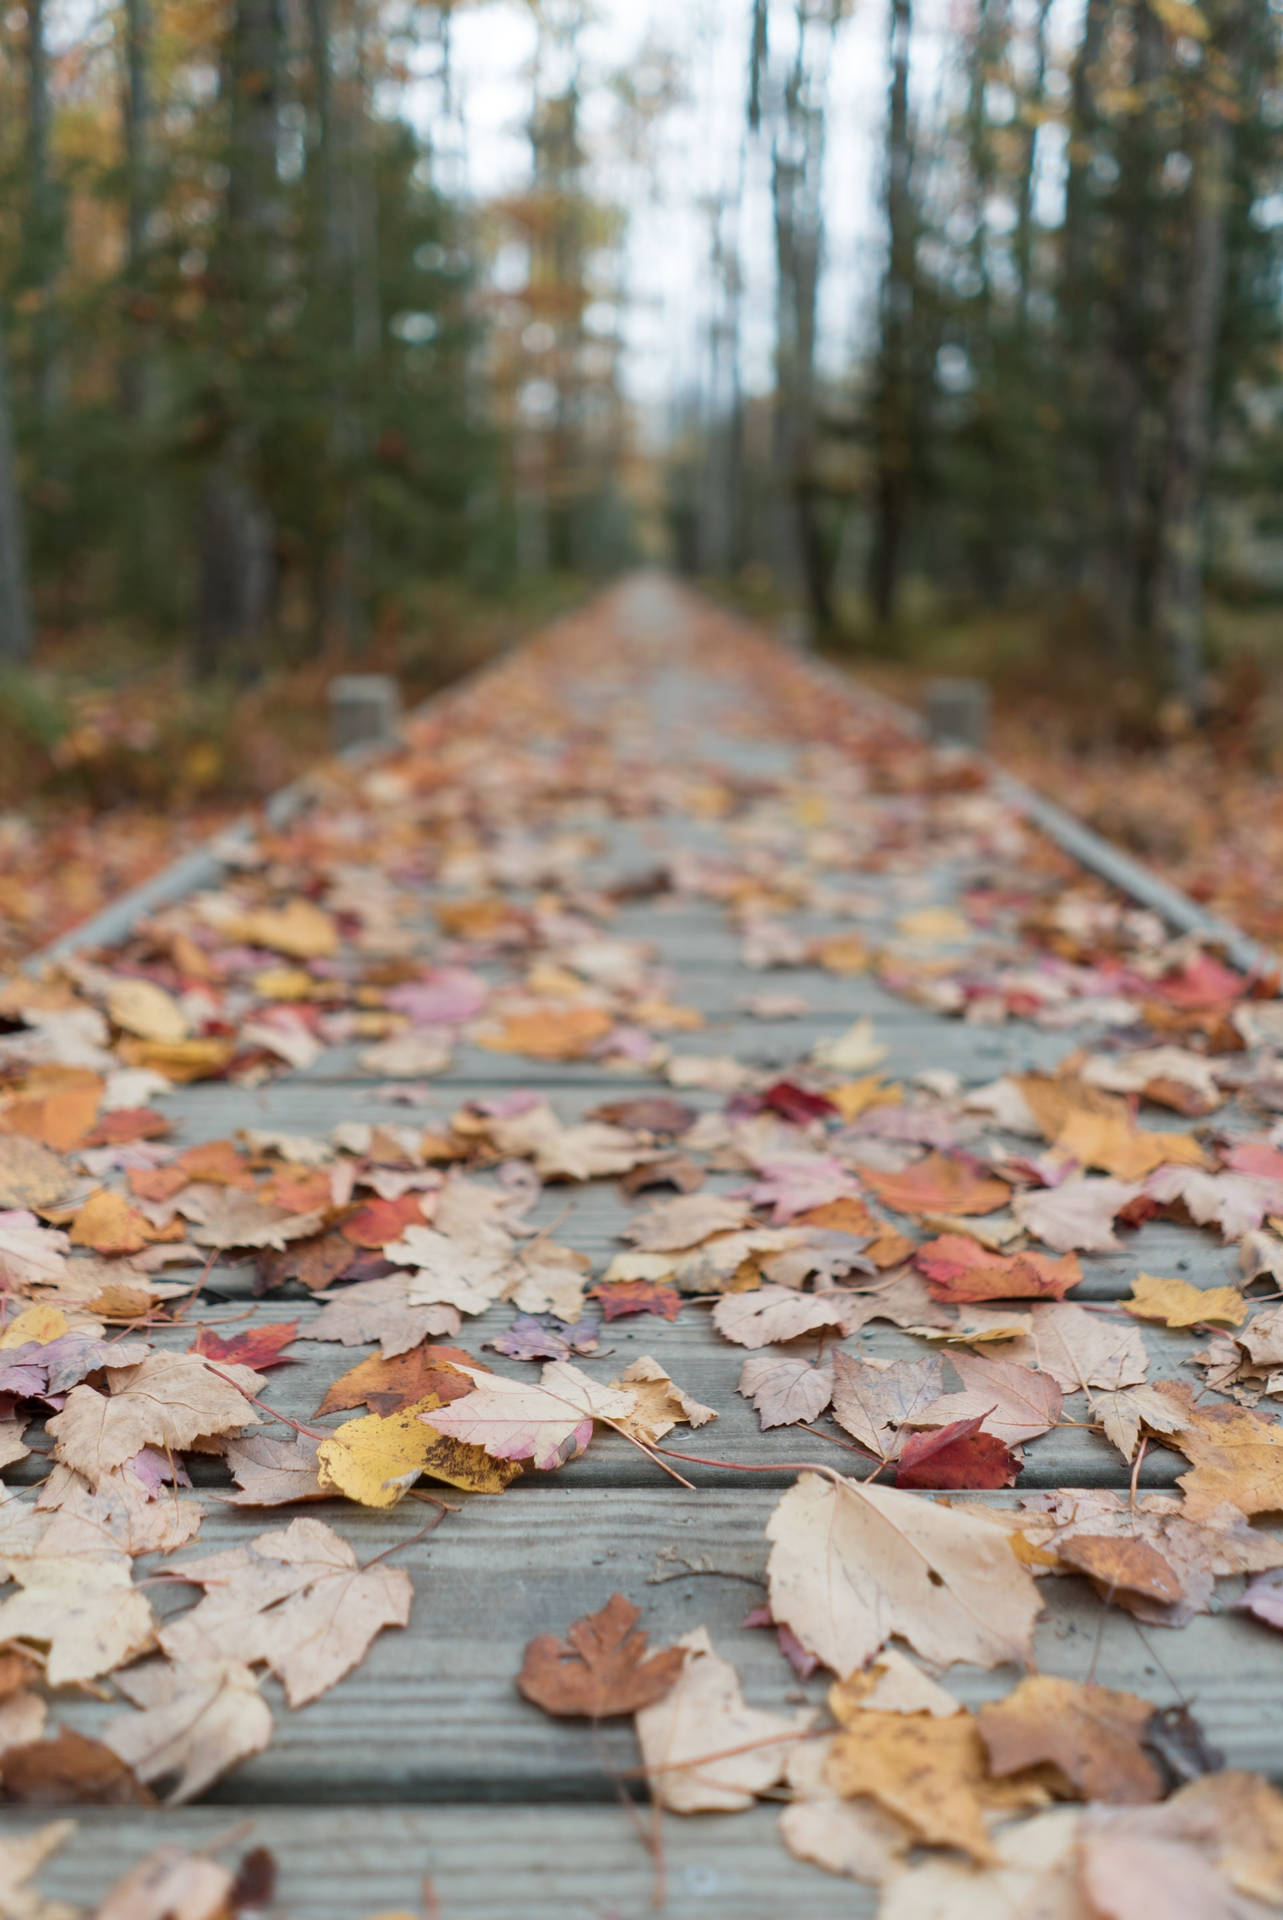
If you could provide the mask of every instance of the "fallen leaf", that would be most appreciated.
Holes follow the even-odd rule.
[[[1019,1464],[1002,1440],[981,1430],[984,1415],[956,1421],[935,1431],[910,1434],[904,1438],[897,1461],[896,1483],[897,1488],[935,1489],[960,1488],[995,1488],[1014,1484],[1019,1472]]]
[[[73,1805],[155,1806],[155,1800],[124,1759],[108,1745],[62,1726],[53,1737],[10,1749],[2,1757],[4,1799],[33,1808]]]
[[[980,1707],[976,1719],[993,1775],[1002,1776],[1046,1763],[1055,1767],[1080,1798],[1117,1804],[1147,1804],[1163,1798],[1164,1784],[1142,1745],[1154,1709],[1150,1703],[1133,1694],[1048,1675],[1026,1675],[1006,1698]]]
[[[427,1417],[446,1403],[432,1392],[419,1401],[385,1416],[373,1413],[344,1423],[317,1447],[316,1461],[321,1485],[371,1508],[393,1507],[422,1474],[473,1493],[500,1494],[521,1470],[517,1465],[495,1460],[482,1448],[442,1435]]]
[[[844,1798],[866,1796],[909,1826],[918,1842],[959,1848],[983,1865],[994,1857],[984,1818],[988,1777],[984,1747],[971,1714],[960,1711],[946,1718],[927,1713],[901,1713],[857,1708],[830,1746],[826,1771],[829,1784]]]
[[[751,1806],[756,1795],[768,1791],[783,1775],[792,1740],[809,1725],[813,1715],[807,1712],[791,1718],[750,1708],[744,1702],[735,1668],[714,1650],[706,1628],[700,1627],[685,1635],[674,1650],[685,1654],[680,1673],[661,1699],[637,1712],[636,1730],[652,1796],[657,1803],[672,1812],[735,1811]]]
[[[660,1699],[671,1688],[683,1670],[687,1655],[681,1646],[648,1653],[646,1633],[638,1628],[639,1610],[618,1592],[598,1612],[575,1621],[568,1630],[565,1644],[545,1633],[528,1642],[516,1685],[526,1698],[549,1714],[599,1719],[638,1711]]]
[[[298,1518],[285,1529],[260,1535],[246,1545],[176,1564],[174,1570],[190,1583],[206,1587],[205,1597],[193,1608],[166,1621],[158,1636],[163,1651],[178,1667],[211,1659],[266,1664],[282,1680],[290,1707],[302,1706],[331,1687],[362,1659],[383,1627],[407,1624],[413,1594],[408,1574],[382,1563],[361,1569],[351,1546],[318,1519]]]
[[[1058,1422],[1064,1397],[1053,1376],[1005,1358],[957,1352],[950,1355],[950,1362],[963,1383],[963,1393],[944,1395],[916,1424],[944,1425],[945,1419],[955,1421],[981,1415],[986,1431],[1012,1447],[1042,1435]]]
[[[22,1590],[0,1603],[0,1640],[24,1640],[49,1649],[45,1675],[53,1687],[91,1680],[136,1657],[153,1643],[152,1613],[146,1595],[133,1584],[131,1560],[124,1554],[103,1552],[91,1557],[36,1556],[8,1561],[9,1573]]]
[[[1113,1231],[1114,1218],[1142,1191],[1136,1184],[1110,1178],[1073,1177],[1052,1188],[1018,1193],[1011,1204],[1014,1214],[1026,1231],[1057,1251],[1100,1252],[1118,1251],[1119,1243]]]
[[[828,1405],[833,1391],[833,1375],[830,1369],[818,1367],[804,1360],[784,1355],[762,1355],[745,1360],[737,1388],[743,1396],[751,1400],[759,1416],[762,1429],[815,1420]]]
[[[423,1344],[388,1359],[374,1354],[333,1381],[317,1411],[317,1416],[365,1405],[371,1413],[386,1416],[412,1405],[430,1395],[436,1395],[440,1405],[462,1397],[473,1390],[473,1378],[459,1370],[461,1366],[476,1367],[478,1363],[460,1348]]]
[[[596,1418],[618,1423],[636,1409],[636,1394],[600,1386],[570,1362],[555,1361],[545,1364],[539,1384],[483,1372],[473,1373],[474,1392],[433,1413],[434,1423],[440,1432],[482,1447],[494,1458],[509,1460],[531,1459],[538,1470],[554,1470],[582,1452],[589,1442]]]
[[[247,1506],[271,1506],[328,1497],[320,1483],[316,1462],[318,1440],[302,1433],[279,1439],[269,1434],[255,1434],[228,1443],[225,1458],[240,1491],[216,1496],[228,1504]]]
[[[834,1296],[806,1295],[787,1287],[764,1285],[752,1293],[727,1294],[718,1299],[713,1309],[713,1323],[723,1337],[743,1347],[758,1348],[776,1342],[784,1342],[821,1328],[838,1327],[843,1323],[843,1303]]]
[[[1137,1127],[1127,1115],[1091,1113],[1078,1110],[1070,1114],[1055,1140],[1057,1150],[1078,1162],[1083,1168],[1094,1168],[1127,1181],[1137,1181],[1161,1165],[1176,1164],[1207,1167],[1206,1156],[1191,1133],[1162,1133]]]
[[[121,1030],[144,1040],[166,1043],[181,1042],[188,1037],[189,1023],[172,995],[152,982],[141,978],[120,977],[111,982],[106,993],[106,1010],[113,1024]]]
[[[626,1228],[624,1236],[644,1251],[655,1252],[679,1251],[699,1245],[716,1234],[741,1228],[750,1223],[751,1217],[742,1203],[701,1191],[650,1207]]]
[[[676,1287],[659,1282],[638,1279],[599,1283],[588,1291],[588,1297],[598,1303],[607,1322],[629,1315],[647,1313],[658,1315],[671,1322],[677,1318],[681,1305],[681,1296]]]
[[[137,1365],[112,1374],[110,1396],[83,1384],[72,1388],[63,1411],[46,1423],[59,1460],[78,1471],[91,1485],[149,1445],[179,1452],[201,1437],[259,1424],[260,1419],[241,1389],[254,1394],[264,1385],[259,1375],[239,1365],[217,1369],[198,1354],[156,1352]]]
[[[56,1205],[67,1193],[71,1185],[71,1171],[62,1157],[36,1139],[0,1134],[0,1209],[42,1209]]]
[[[610,1013],[600,1007],[584,1006],[549,1007],[533,1013],[509,1015],[499,1027],[478,1037],[478,1044],[494,1051],[520,1053],[532,1058],[551,1060],[573,1060],[582,1058],[611,1031],[614,1021]]]
[[[257,908],[222,921],[219,930],[225,939],[272,950],[298,960],[332,957],[340,948],[338,928],[332,917],[308,900],[295,896],[282,908]]]
[[[345,1239],[357,1246],[373,1249],[383,1249],[389,1242],[397,1241],[410,1225],[424,1226],[423,1195],[410,1190],[393,1201],[376,1198],[358,1207],[340,1223],[339,1231]]]
[[[1079,1834],[1081,1884],[1093,1911],[1105,1920],[1144,1920],[1156,1913],[1170,1920],[1252,1920],[1283,1903],[1283,1796],[1257,1775],[1227,1770],[1192,1782],[1161,1805],[1139,1808],[1092,1808],[1083,1816]]]
[[[1078,1885],[1078,1835],[1082,1814],[1077,1808],[1055,1808],[999,1830],[992,1836],[993,1861],[981,1872],[972,1863],[932,1859],[908,1868],[885,1885],[878,1920],[998,1920],[1101,1920],[1100,1910],[1089,1906]]]
[[[1171,1440],[1191,1461],[1194,1471],[1178,1476],[1178,1484],[1185,1490],[1188,1516],[1197,1520],[1225,1502],[1248,1514],[1283,1510],[1283,1426],[1246,1408],[1230,1404],[1195,1405],[1189,1387],[1165,1381],[1155,1388],[1182,1418],[1182,1425],[1172,1430]]]
[[[396,1274],[352,1285],[328,1302],[321,1313],[307,1324],[306,1339],[352,1346],[379,1341],[384,1359],[390,1358],[414,1348],[432,1335],[457,1335],[461,1324],[459,1310],[446,1304],[411,1305],[408,1298],[411,1282],[409,1274]]]
[[[715,1410],[700,1403],[678,1386],[653,1357],[644,1354],[631,1362],[611,1385],[615,1388],[633,1393],[636,1407],[617,1422],[622,1430],[645,1444],[654,1445],[681,1422],[697,1429],[718,1417]]]
[[[957,1215],[987,1214],[995,1211],[1011,1201],[1011,1190],[1005,1182],[988,1175],[971,1162],[932,1152],[899,1174],[885,1174],[862,1168],[862,1176],[886,1206],[902,1213],[946,1212]]]
[[[71,1244],[87,1247],[100,1254],[116,1255],[137,1253],[157,1238],[156,1231],[144,1215],[131,1205],[121,1193],[103,1189],[93,1194],[77,1212],[68,1231]]]
[[[192,1854],[170,1845],[147,1855],[112,1888],[94,1914],[94,1920],[226,1920],[235,1883],[232,1872],[204,1854]]]
[[[297,1338],[299,1321],[261,1324],[226,1340],[211,1332],[208,1326],[200,1326],[189,1350],[221,1365],[241,1365],[258,1372],[282,1364],[282,1350]]]
[[[1060,1563],[1088,1577],[1106,1600],[1139,1596],[1167,1606],[1179,1605],[1185,1596],[1183,1584],[1174,1566],[1157,1548],[1145,1540],[1124,1535],[1096,1535],[1077,1533],[1056,1541],[1055,1550]]]
[[[935,1356],[886,1364],[852,1356],[839,1350],[833,1354],[833,1417],[855,1439],[883,1461],[894,1458],[899,1448],[900,1429],[908,1422],[919,1417],[939,1398],[943,1389],[943,1361]]]
[[[216,1659],[175,1666],[163,1661],[150,1662],[116,1677],[117,1688],[140,1710],[109,1722],[103,1734],[103,1743],[120,1757],[139,1779],[150,1784],[173,1779],[165,1802],[174,1806],[194,1799],[232,1766],[269,1745],[273,1730],[272,1714],[249,1667],[231,1659]]]
[[[908,1641],[925,1659],[945,1666],[959,1659],[987,1667],[1028,1658],[1033,1624],[1042,1604],[1029,1572],[1016,1558],[1002,1532],[964,1509],[950,1509],[894,1489],[806,1472],[776,1506],[766,1530],[772,1545],[768,1568],[770,1605],[774,1619],[789,1626],[802,1644],[841,1678],[866,1664],[893,1633]]]
[[[916,1248],[913,1262],[927,1275],[932,1297],[950,1303],[970,1304],[993,1299],[1027,1298],[1059,1300],[1083,1278],[1076,1255],[1070,1252],[1059,1259],[1033,1253],[1006,1255],[991,1252],[965,1236],[948,1234]]]
[[[1246,1315],[1247,1303],[1237,1288],[1229,1286],[1202,1289],[1178,1278],[1166,1279],[1141,1273],[1134,1279],[1132,1294],[1121,1302],[1134,1317],[1159,1321],[1171,1328],[1184,1328],[1206,1323],[1233,1327],[1240,1325]]]
[[[1093,1313],[1073,1303],[1037,1305],[1031,1311],[1031,1335],[1012,1344],[1008,1356],[1017,1363],[1035,1366],[1052,1377],[1066,1394],[1091,1386],[1116,1391],[1145,1382],[1149,1359],[1139,1329],[1112,1316]]]

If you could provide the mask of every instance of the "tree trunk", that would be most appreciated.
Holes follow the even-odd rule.
[[[26,0],[28,107],[26,149],[28,212],[26,236],[27,276],[36,297],[33,337],[32,389],[36,414],[47,449],[52,446],[59,394],[53,304],[59,244],[57,199],[52,173],[50,135],[51,128],[45,0]]]
[[[891,0],[889,46],[890,77],[887,128],[885,194],[889,243],[888,260],[881,291],[881,336],[873,419],[875,477],[869,591],[875,619],[883,626],[893,619],[902,564],[911,488],[912,400],[909,365],[915,286],[915,223],[912,199],[909,70],[912,25],[911,0]]]
[[[10,401],[3,319],[0,315],[0,661],[12,664],[27,659],[32,649],[32,631],[27,589],[20,502]]]
[[[1033,288],[1033,208],[1038,127],[1045,98],[1046,72],[1046,32],[1051,0],[1039,0],[1034,29],[1034,68],[1025,102],[1026,119],[1021,141],[1022,158],[1017,186],[1017,220],[1014,243],[1015,261],[1018,283],[1018,333],[1023,348],[1028,336],[1030,298]]]
[[[147,348],[141,340],[144,268],[150,200],[150,120],[149,75],[150,31],[149,0],[125,0],[124,15],[125,47],[123,105],[124,154],[126,182],[126,258],[125,277],[128,299],[128,318],[132,332],[130,348],[125,355],[122,376],[122,401],[127,418],[139,421],[147,414]]]
[[[1190,214],[1179,361],[1168,391],[1168,431],[1161,501],[1154,616],[1156,649],[1163,679],[1193,717],[1203,708],[1203,570],[1207,477],[1213,442],[1213,386],[1225,288],[1226,234],[1230,181],[1232,103],[1204,84],[1197,138],[1191,143]]]

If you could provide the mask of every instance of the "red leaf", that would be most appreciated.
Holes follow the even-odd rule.
[[[286,1363],[281,1352],[297,1335],[299,1322],[264,1324],[224,1340],[203,1325],[188,1350],[220,1362],[244,1365],[258,1371]]]
[[[986,1415],[954,1422],[933,1432],[914,1433],[904,1440],[897,1466],[896,1486],[903,1489],[993,1489],[1014,1484],[1020,1466],[1007,1446],[995,1436],[980,1430]]]
[[[632,1314],[649,1313],[660,1315],[670,1321],[675,1320],[680,1309],[681,1299],[675,1287],[664,1283],[641,1280],[629,1280],[603,1283],[589,1290],[588,1297],[599,1301],[606,1321]]]
[[[839,1110],[835,1103],[825,1095],[812,1091],[786,1079],[780,1079],[758,1095],[759,1110],[770,1110],[786,1120],[801,1125],[811,1120],[837,1114]]]
[[[394,1200],[375,1199],[362,1205],[342,1223],[339,1230],[345,1238],[357,1246],[369,1249],[378,1249],[400,1238],[407,1227],[413,1224],[424,1225],[420,1193],[411,1190]]]
[[[946,1234],[917,1248],[914,1262],[927,1277],[929,1289],[935,1299],[950,1303],[971,1303],[994,1299],[1030,1298],[1059,1300],[1083,1278],[1077,1256],[1072,1253],[1059,1257],[1029,1252],[1007,1256],[996,1254],[964,1235]]]
[[[92,1147],[126,1144],[139,1140],[165,1137],[172,1131],[172,1123],[165,1115],[148,1107],[116,1109],[105,1114],[85,1139],[84,1146]]]
[[[941,1212],[955,1214],[985,1214],[1006,1205],[1011,1196],[1009,1186],[969,1160],[933,1152],[900,1173],[887,1174],[861,1168],[861,1176],[887,1206],[901,1213]]]

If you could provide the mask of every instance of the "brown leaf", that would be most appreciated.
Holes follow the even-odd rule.
[[[1178,1604],[1184,1597],[1184,1587],[1173,1565],[1147,1540],[1119,1535],[1074,1534],[1056,1544],[1056,1554],[1062,1564],[1089,1577],[1107,1601],[1118,1597],[1123,1601],[1136,1595],[1168,1605]]]
[[[63,1726],[54,1737],[22,1747],[9,1748],[0,1760],[5,1799],[33,1808],[83,1804],[115,1806],[156,1806],[155,1798],[111,1747]]]
[[[112,1373],[110,1396],[83,1384],[72,1388],[63,1411],[46,1423],[59,1460],[78,1471],[93,1487],[106,1472],[121,1465],[148,1445],[179,1452],[199,1438],[261,1423],[241,1388],[257,1394],[265,1384],[257,1373],[234,1365],[217,1368],[198,1354],[155,1352],[138,1365]]]
[[[474,1383],[455,1363],[481,1369],[482,1363],[458,1348],[423,1344],[388,1359],[374,1354],[333,1381],[317,1411],[317,1416],[365,1405],[371,1413],[387,1416],[430,1396],[435,1394],[442,1405],[471,1393]]]
[[[740,1374],[738,1391],[753,1402],[763,1430],[781,1425],[813,1421],[828,1405],[833,1393],[833,1375],[829,1369],[817,1367],[805,1360],[783,1355],[772,1354],[752,1357],[746,1360]]]
[[[1145,1804],[1163,1798],[1164,1784],[1141,1744],[1154,1709],[1150,1703],[1134,1695],[1046,1674],[1025,1676],[1009,1696],[979,1708],[976,1722],[988,1752],[990,1769],[998,1777],[1049,1762],[1056,1767],[1080,1798],[1117,1804]]]
[[[549,1714],[598,1719],[637,1711],[662,1697],[679,1678],[686,1656],[683,1647],[674,1647],[647,1654],[647,1634],[636,1627],[640,1611],[618,1592],[598,1612],[575,1621],[568,1630],[566,1644],[545,1633],[528,1642],[517,1685],[526,1698]]]
[[[713,1310],[713,1323],[723,1337],[744,1347],[757,1348],[777,1342],[785,1342],[822,1328],[840,1327],[843,1322],[843,1301],[836,1296],[805,1295],[791,1288],[767,1285],[753,1292],[726,1294],[718,1300]]]
[[[984,1746],[972,1715],[961,1711],[944,1719],[930,1713],[901,1713],[857,1708],[830,1746],[826,1775],[829,1783],[842,1797],[868,1796],[886,1811],[905,1821],[925,1844],[958,1847],[982,1865],[994,1858],[984,1819],[985,1793],[988,1777]]]
[[[1193,1464],[1194,1471],[1177,1477],[1185,1492],[1188,1516],[1199,1519],[1226,1502],[1249,1514],[1283,1510],[1283,1425],[1246,1408],[1230,1404],[1195,1405],[1189,1386],[1165,1381],[1155,1388],[1183,1419],[1170,1438]]]
[[[62,1158],[39,1141],[18,1135],[0,1135],[0,1210],[25,1208],[39,1211],[56,1204],[66,1194],[71,1183],[70,1169]]]
[[[944,1212],[959,1215],[983,1215],[1005,1206],[1011,1200],[1011,1190],[1005,1182],[987,1174],[969,1162],[933,1152],[898,1174],[880,1173],[864,1168],[861,1175],[887,1207],[902,1213]]]

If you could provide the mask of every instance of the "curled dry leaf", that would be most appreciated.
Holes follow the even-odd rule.
[[[1155,1389],[1181,1417],[1181,1424],[1172,1430],[1172,1440],[1191,1462],[1194,1470],[1178,1477],[1178,1484],[1185,1490],[1187,1514],[1197,1520],[1226,1503],[1249,1515],[1283,1510],[1283,1425],[1246,1408],[1230,1404],[1196,1405],[1188,1386],[1164,1381]]]
[[[618,1421],[622,1429],[645,1444],[655,1444],[680,1423],[699,1428],[718,1417],[716,1410],[697,1401],[677,1385],[653,1357],[644,1354],[635,1359],[611,1385],[616,1389],[632,1393],[636,1402],[635,1408]]]
[[[178,1667],[208,1659],[267,1664],[283,1682],[290,1707],[302,1706],[335,1684],[361,1660],[382,1628],[407,1623],[413,1591],[408,1574],[382,1563],[361,1569],[351,1546],[320,1520],[300,1517],[283,1530],[262,1534],[246,1545],[178,1564],[175,1570],[193,1584],[206,1587],[205,1597],[192,1609],[166,1622],[159,1636],[161,1648]]]
[[[1041,1601],[1032,1578],[997,1528],[965,1510],[942,1507],[907,1492],[807,1472],[777,1504],[766,1530],[772,1545],[768,1565],[769,1599],[774,1619],[789,1626],[802,1644],[841,1678],[864,1666],[893,1633],[906,1640],[925,1658],[944,1666],[960,1660],[986,1667],[1027,1659]]]
[[[110,1746],[63,1726],[52,1737],[8,1750],[3,1757],[3,1798],[22,1805],[44,1807],[73,1805],[156,1806],[154,1798],[128,1765]]]
[[[932,1297],[948,1303],[968,1304],[997,1299],[1026,1299],[1059,1300],[1083,1278],[1076,1255],[1069,1253],[1058,1259],[1034,1253],[1004,1255],[990,1251],[965,1235],[947,1234],[915,1251],[914,1262],[927,1276]]]
[[[766,1792],[781,1779],[793,1741],[809,1727],[815,1715],[806,1711],[793,1718],[749,1708],[744,1701],[735,1667],[715,1652],[706,1628],[700,1627],[684,1636],[674,1651],[684,1651],[684,1663],[677,1678],[661,1699],[637,1713],[636,1730],[652,1794],[657,1803],[673,1812],[738,1811],[751,1805],[756,1795]]]
[[[639,1711],[660,1699],[675,1684],[687,1657],[682,1646],[647,1653],[647,1634],[637,1627],[639,1609],[617,1592],[598,1612],[575,1621],[568,1630],[566,1644],[545,1633],[528,1643],[517,1685],[526,1698],[549,1714],[597,1719]]]

